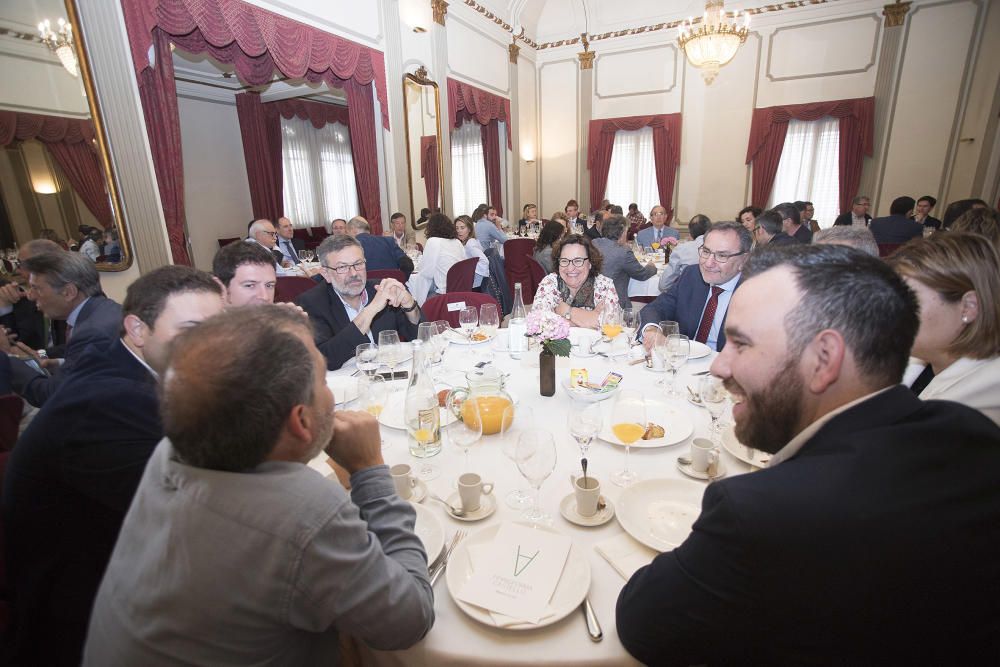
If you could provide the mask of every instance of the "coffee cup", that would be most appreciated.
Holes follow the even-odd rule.
[[[462,509],[466,512],[474,512],[480,508],[482,495],[489,495],[492,491],[494,487],[493,483],[483,481],[480,475],[473,473],[465,473],[460,476],[458,482],[458,486]]]
[[[390,473],[397,492],[400,497],[404,499],[408,499],[412,497],[414,488],[417,483],[417,479],[413,476],[411,466],[407,464],[398,464],[390,467]]]
[[[573,478],[573,482],[576,504],[576,513],[583,517],[592,517],[597,513],[599,501],[601,493],[601,488],[599,480],[591,476],[586,477],[580,476]]]
[[[690,452],[691,464],[692,470],[703,473],[707,472],[710,466],[718,463],[719,453],[715,445],[711,440],[704,438],[695,438],[692,443]]]

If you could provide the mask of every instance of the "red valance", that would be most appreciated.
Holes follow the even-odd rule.
[[[770,107],[754,110],[746,160],[747,165],[753,163],[752,194],[752,205],[763,208],[770,198],[790,119],[813,121],[828,116],[838,118],[840,131],[839,154],[840,207],[842,211],[848,210],[859,186],[864,156],[873,156],[874,134],[874,97]]]
[[[129,36],[133,62],[137,74],[150,66],[148,53],[153,41],[153,28],[161,28],[181,49],[194,53],[208,53],[220,61],[233,64],[242,80],[253,85],[264,85],[270,81],[275,70],[292,79],[304,78],[312,82],[324,81],[338,87],[338,82],[352,81],[363,86],[373,82],[381,107],[383,126],[389,130],[389,109],[387,101],[384,55],[380,52],[239,0],[123,0],[122,4]]]
[[[92,120],[71,118],[0,110],[0,146],[6,146],[15,140],[22,141],[36,139],[42,143],[64,142],[68,143],[91,142],[95,136],[95,130]]]
[[[297,118],[310,121],[314,128],[319,129],[330,123],[341,123],[347,127],[349,114],[348,108],[344,106],[318,102],[296,98],[265,103],[264,108],[266,114],[277,114],[286,119]]]
[[[448,77],[447,84],[450,127],[458,128],[467,120],[473,120],[481,125],[488,125],[493,119],[506,123],[508,127],[507,136],[507,144],[508,150],[512,150],[510,126],[510,100]]]
[[[618,130],[633,131],[648,127],[653,129],[654,160],[660,205],[666,207],[669,216],[673,215],[672,204],[673,192],[680,155],[681,127],[681,113],[591,120],[589,126],[589,138],[587,163],[590,174],[590,184],[591,210],[597,210],[605,195],[615,135]]]

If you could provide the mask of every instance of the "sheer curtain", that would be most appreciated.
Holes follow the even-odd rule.
[[[769,206],[783,202],[812,201],[815,209],[814,219],[821,222],[823,227],[830,227],[839,214],[839,118],[825,117],[815,121],[790,120],[782,153],[777,170]]]
[[[611,202],[625,209],[632,203],[636,203],[646,217],[653,206],[660,204],[657,185],[653,149],[653,128],[645,127],[639,130],[631,131],[618,130],[615,134],[605,196]]]
[[[487,202],[488,196],[480,124],[469,120],[451,133],[452,181],[454,207],[453,215],[470,215],[478,205]]]
[[[340,123],[329,123],[317,131],[310,121],[295,117],[282,120],[282,151],[284,190],[284,212],[296,227],[321,226],[336,218],[348,219],[359,214],[358,197],[348,128]]]

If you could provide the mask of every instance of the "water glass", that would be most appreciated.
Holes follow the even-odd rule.
[[[470,339],[479,322],[479,318],[478,311],[475,306],[468,306],[461,311],[459,317],[459,322],[462,330],[466,337]]]
[[[504,455],[516,464],[516,448],[519,434],[532,427],[533,413],[531,408],[523,405],[516,407],[512,404],[505,409],[501,424],[501,448]],[[531,499],[529,495],[521,488],[517,488],[506,496],[505,501],[508,506],[521,511],[527,507]]]
[[[541,486],[554,470],[557,459],[557,455],[553,437],[549,432],[537,430],[530,430],[524,432],[519,436],[515,451],[515,460],[519,471],[535,491],[534,498],[531,506],[524,513],[524,518],[533,523],[549,523],[552,519],[541,508],[539,500]]]
[[[586,458],[591,442],[597,435],[602,427],[603,421],[600,407],[596,404],[573,401],[570,405],[567,421],[567,425],[570,435],[576,442],[580,450],[581,457]]]
[[[687,336],[676,334],[672,334],[667,337],[666,346],[667,361],[671,369],[671,381],[668,395],[672,398],[681,398],[683,397],[677,388],[677,378],[679,369],[687,360],[690,354],[690,342]]]
[[[484,304],[480,306],[479,317],[479,325],[487,335],[491,337],[495,336],[496,332],[499,327],[500,319],[496,304]]]
[[[389,368],[391,372],[395,373],[395,367],[399,362],[402,355],[401,346],[397,330],[379,332],[378,342],[379,358],[381,362]]]
[[[702,377],[699,383],[699,393],[702,403],[708,411],[712,420],[712,441],[718,445],[721,441],[721,431],[718,420],[725,409],[725,405],[728,393],[724,387],[722,379],[711,375],[707,375]]]
[[[356,346],[356,364],[358,369],[365,373],[368,377],[372,377],[379,367],[379,351],[377,346],[373,343],[366,343]]]
[[[469,449],[481,439],[483,429],[478,400],[469,396],[462,405],[460,410],[461,416],[456,422],[449,426],[445,432],[450,442],[459,448],[463,450],[465,462],[464,471],[470,472],[469,455]]]

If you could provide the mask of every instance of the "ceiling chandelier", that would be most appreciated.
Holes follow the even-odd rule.
[[[733,59],[739,48],[746,41],[749,31],[750,16],[748,12],[734,12],[730,16],[724,11],[724,0],[706,0],[706,9],[700,24],[694,25],[690,18],[679,27],[678,43],[692,65],[700,69],[706,84],[711,84],[721,68]]]
[[[62,18],[58,18],[57,31],[53,31],[49,19],[39,23],[38,27],[41,39],[50,50],[56,54],[64,68],[74,77],[78,77],[78,64],[73,43],[72,26]]]

